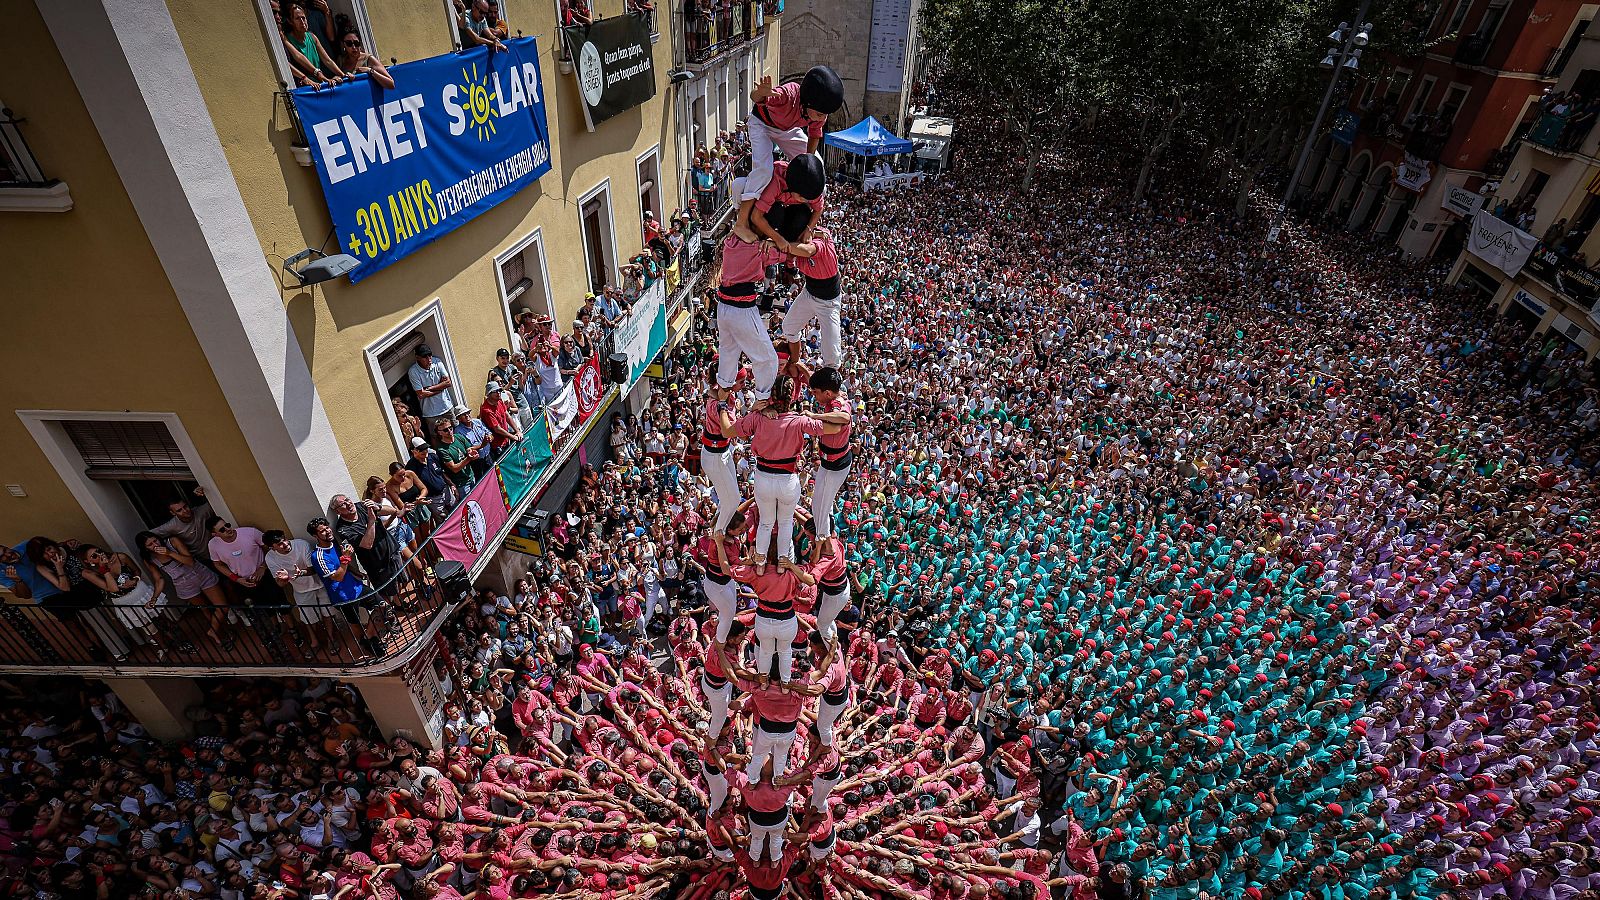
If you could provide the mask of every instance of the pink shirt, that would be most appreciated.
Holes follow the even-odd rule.
[[[804,258],[796,257],[793,261],[799,272],[808,279],[822,280],[834,278],[839,275],[838,261],[834,245],[830,237],[818,235],[813,237],[812,243],[816,246],[812,256]]]
[[[766,720],[779,723],[796,721],[804,704],[805,697],[801,693],[781,689],[776,686],[769,686],[752,690],[750,696],[751,702],[757,714]]]
[[[770,813],[786,809],[790,797],[795,790],[795,786],[778,786],[766,780],[748,785],[742,792],[746,805],[754,811]]]
[[[260,530],[246,526],[241,526],[236,529],[235,541],[227,542],[216,536],[211,537],[207,543],[207,549],[213,561],[223,565],[237,576],[247,578],[254,575],[264,564],[264,553],[263,534]]]
[[[767,265],[774,261],[775,252],[765,250],[758,244],[747,242],[730,233],[723,241],[723,264],[719,286],[725,288],[737,285],[756,285],[765,280]],[[747,296],[740,291],[724,296]],[[754,296],[753,289],[748,296]]]
[[[848,448],[852,424],[847,422],[838,433],[820,435],[818,441],[824,449],[825,459],[827,450],[842,450]],[[828,413],[837,412],[853,413],[853,407],[849,400],[841,396],[828,403],[823,411]]]
[[[760,461],[775,463],[792,473],[806,435],[821,436],[824,428],[823,424],[805,415],[790,413],[770,417],[757,413],[746,413],[735,425],[736,434],[751,440],[751,445]]]
[[[807,118],[804,107],[800,100],[800,81],[777,86],[770,96],[757,105],[752,112],[753,116],[769,128],[781,132],[799,128],[804,129],[810,138],[822,138],[824,121],[813,121]]]

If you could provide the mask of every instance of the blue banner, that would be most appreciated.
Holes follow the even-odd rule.
[[[504,41],[507,52],[493,52],[488,46],[389,67],[397,87],[387,90],[366,76],[320,91],[307,87],[294,90],[295,103],[326,198],[341,250],[361,263],[349,274],[352,283],[363,279],[477,217],[551,170],[549,136],[536,41],[531,37]]]

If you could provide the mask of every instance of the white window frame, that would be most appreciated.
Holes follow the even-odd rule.
[[[157,422],[165,425],[198,483],[206,488],[206,498],[218,515],[230,520],[235,519],[224,498],[222,489],[210,473],[178,414],[169,412],[116,412],[44,409],[40,410],[17,410],[16,414],[100,535],[101,542],[109,549],[128,553],[138,559],[138,551],[130,543],[134,535],[147,528],[119,486],[113,482],[96,481],[86,476],[83,458],[66,432],[62,423],[72,421]]]
[[[522,254],[531,246],[536,244],[542,284],[544,313],[555,323],[554,298],[550,280],[545,243],[542,234],[542,227],[535,228],[494,259],[494,272],[507,329],[508,347],[513,347],[516,342],[516,328],[507,293],[509,286],[504,283],[503,263],[512,257]],[[531,307],[536,304],[525,304]]]
[[[408,459],[409,453],[395,416],[380,358],[384,352],[419,328],[422,323],[431,319],[439,336],[436,357],[444,362],[453,383],[458,403],[465,404],[468,396],[457,368],[456,359],[445,322],[441,299],[436,297],[416,312],[364,348],[363,352],[380,408],[400,460]]]
[[[454,51],[460,51],[462,47],[453,0],[442,0],[442,6],[448,31],[450,45]],[[558,14],[559,16],[559,0],[558,1]]]
[[[1398,80],[1402,85],[1401,90],[1396,98],[1397,104],[1404,96],[1404,91],[1410,88],[1414,72],[1411,70],[1400,68],[1396,68],[1385,85],[1384,93],[1387,98],[1389,90],[1393,83]]]
[[[1415,122],[1416,118],[1427,113],[1426,104],[1432,99],[1431,95],[1438,82],[1438,77],[1431,75],[1424,75],[1414,91],[1406,113],[1402,118],[1402,127],[1409,127]]]
[[[657,143],[636,157],[635,168],[641,235],[642,240],[642,227],[643,215],[647,208],[644,204],[644,181],[642,177],[642,165],[649,159],[654,158],[655,176],[653,186],[659,208],[651,208],[664,235],[670,225],[666,220],[664,187],[663,183],[661,157],[661,145]]]
[[[579,229],[578,234],[581,246],[586,239],[583,211],[587,203],[604,194],[604,208],[607,222],[601,239],[609,245],[602,248],[604,256],[608,256],[610,271],[607,283],[613,285],[621,284],[615,228],[614,198],[611,189],[611,180],[608,176],[578,198],[576,205],[576,212]],[[585,266],[586,278],[584,284],[587,293],[594,281],[593,272],[586,246],[582,254]]]
[[[1458,33],[1462,29],[1469,14],[1473,0],[1459,0],[1449,19],[1446,20],[1446,26],[1442,34]]]
[[[1461,99],[1451,120],[1447,125],[1453,125],[1455,120],[1460,114],[1471,94],[1471,85],[1452,81],[1447,87],[1436,108],[1438,110],[1444,109],[1445,105],[1449,100],[1453,91],[1459,89],[1461,93]]]

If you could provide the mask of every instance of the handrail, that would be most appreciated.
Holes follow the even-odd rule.
[[[188,602],[172,600],[153,606],[122,607],[113,601],[85,602],[61,595],[39,604],[23,601],[0,603],[0,669],[57,669],[62,666],[244,668],[377,667],[404,654],[426,633],[439,612],[453,609],[470,582],[453,583],[447,571],[460,566],[444,559],[431,533],[417,541],[415,551],[402,546],[396,572],[376,586],[364,581],[364,592],[346,603],[299,603],[283,592],[281,603],[259,604],[235,600],[212,606],[202,596]],[[570,443],[570,430],[552,443],[552,460],[559,460]],[[466,500],[464,491],[455,503],[438,521],[443,522]]]

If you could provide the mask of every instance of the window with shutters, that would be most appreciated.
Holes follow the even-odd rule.
[[[525,315],[553,317],[541,230],[535,229],[496,259],[497,273],[511,331],[515,335]],[[515,350],[520,351],[525,349],[514,339]]]
[[[168,520],[168,504],[189,497],[198,482],[188,461],[164,421],[66,421],[59,422],[61,428],[82,461],[84,475],[92,481],[116,484],[146,528]]]

